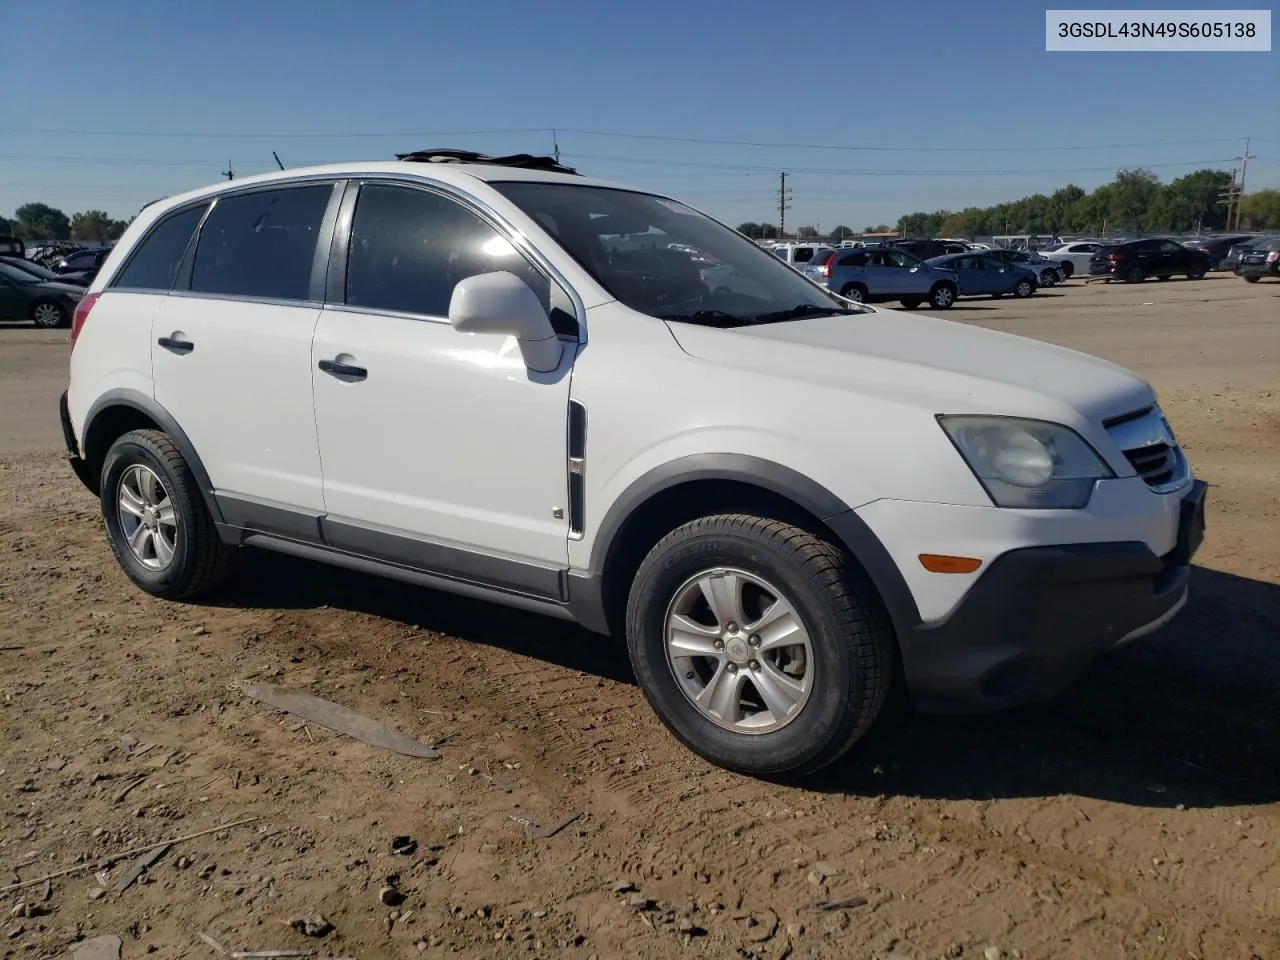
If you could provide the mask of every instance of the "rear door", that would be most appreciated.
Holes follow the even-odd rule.
[[[152,324],[155,397],[185,431],[206,468],[227,521],[279,533],[313,536],[318,526],[282,509],[320,515],[324,506],[312,394],[311,343],[323,298],[326,258],[340,184],[328,181],[270,185],[220,197],[203,220],[192,256],[187,259],[173,293],[162,301]]]

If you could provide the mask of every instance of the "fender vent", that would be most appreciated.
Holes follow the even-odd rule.
[[[585,454],[587,415],[585,406],[576,400],[570,400],[568,420],[568,463],[569,537],[580,540],[584,531],[585,471]]]

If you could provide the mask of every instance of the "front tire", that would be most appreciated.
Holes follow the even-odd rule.
[[[1206,275],[1206,269],[1201,266],[1197,266],[1190,269],[1187,274],[1187,279],[1195,281],[1202,280]]]
[[[930,305],[936,309],[950,309],[954,304],[957,290],[951,283],[939,283],[930,291]]]
[[[52,329],[66,326],[69,322],[67,312],[59,303],[49,300],[44,300],[34,304],[31,309],[31,319],[37,327],[44,329]]]
[[[134,430],[114,441],[103,462],[100,497],[109,543],[122,569],[139,588],[153,595],[174,600],[189,598],[213,589],[227,574],[235,551],[221,542],[198,486],[179,451],[167,435],[157,430]]]
[[[1029,279],[1020,279],[1014,289],[1014,295],[1018,298],[1026,298],[1031,296],[1035,291],[1035,286]]]
[[[663,538],[644,559],[632,585],[627,610],[627,640],[634,672],[650,704],[668,729],[688,748],[719,767],[758,776],[804,776],[836,761],[870,728],[888,695],[894,662],[892,630],[872,586],[841,549],[797,527],[761,517],[734,514],[706,517],[687,523]]]
[[[1261,277],[1256,276],[1245,276],[1244,278],[1247,283],[1257,283]]]
[[[1133,266],[1125,273],[1125,281],[1131,283],[1136,283],[1144,281],[1146,277],[1145,273],[1141,267]]]

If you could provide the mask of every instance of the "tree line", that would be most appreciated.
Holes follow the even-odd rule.
[[[18,207],[12,220],[0,216],[0,235],[17,236],[28,241],[73,240],[88,243],[103,243],[118,240],[130,222],[113,219],[103,210],[91,210],[78,212],[69,216],[61,210],[40,202],[31,202]]]
[[[1121,170],[1113,181],[1091,191],[1069,184],[1049,195],[1037,194],[993,206],[911,213],[901,217],[895,227],[906,235],[957,236],[1109,234],[1117,232],[1147,234],[1226,230],[1227,206],[1222,200],[1233,183],[1231,172],[1207,169],[1196,171],[1165,184],[1149,169]],[[1280,190],[1265,189],[1241,197],[1236,226],[1242,230],[1280,229]],[[779,236],[775,224],[748,222],[738,225],[738,231],[753,239],[770,239]],[[821,235],[838,238],[856,233],[841,224]],[[820,236],[815,228],[805,225],[789,235],[801,238]],[[885,233],[891,228],[883,224],[864,228],[863,233]]]

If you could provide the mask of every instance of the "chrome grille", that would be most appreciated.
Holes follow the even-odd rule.
[[[1184,455],[1159,407],[1153,406],[1105,421],[1104,426],[1135,471],[1156,492],[1169,492],[1179,489],[1190,481],[1190,469]]]

